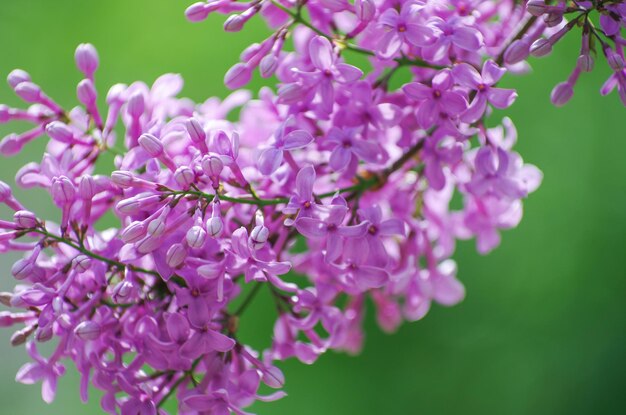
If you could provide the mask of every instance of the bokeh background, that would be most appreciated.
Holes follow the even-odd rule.
[[[626,162],[626,112],[615,94],[601,98],[597,91],[610,72],[603,62],[593,74],[583,74],[573,100],[565,108],[556,109],[548,102],[551,87],[566,78],[577,55],[576,39],[571,35],[549,58],[532,61],[534,72],[525,77],[508,76],[504,84],[520,89],[520,98],[508,112],[519,129],[518,151],[546,174],[542,187],[525,202],[525,218],[518,229],[504,233],[502,246],[487,257],[478,256],[472,242],[460,243],[456,257],[468,294],[464,303],[450,309],[435,307],[423,321],[404,325],[394,336],[381,333],[369,312],[365,351],[358,357],[329,353],[311,367],[292,361],[284,364],[288,397],[276,403],[259,405],[252,410],[267,415],[420,414],[581,414],[626,413]],[[97,45],[102,63],[96,79],[102,94],[113,82],[152,81],[161,73],[180,72],[187,82],[183,94],[197,101],[212,95],[224,96],[223,75],[246,45],[266,34],[263,24],[255,21],[238,34],[227,34],[221,31],[222,16],[214,16],[200,25],[186,22],[182,13],[190,0],[109,0],[105,1],[41,0],[1,1],[0,6],[0,73],[4,75],[16,67],[28,70],[36,82],[65,107],[75,106],[75,85],[81,79],[73,64],[74,47],[84,41]],[[0,413],[15,415],[50,414],[98,414],[98,392],[87,406],[78,401],[78,379],[71,367],[60,383],[57,400],[50,406],[40,400],[40,387],[14,384],[14,373],[28,359],[23,349],[9,347],[10,330],[1,330],[0,335]],[[273,311],[267,299],[260,300],[249,313],[256,321],[249,325],[243,339],[265,347]],[[17,158],[0,161],[0,179],[12,183],[16,169],[27,161],[40,160],[43,145],[34,142]],[[19,196],[43,214],[50,208],[49,195],[31,190]],[[13,257],[0,255],[0,289],[12,286],[9,270]],[[0,102],[18,105],[8,86],[0,86]],[[258,77],[250,87],[255,91],[261,84]],[[2,136],[11,130],[1,125]]]

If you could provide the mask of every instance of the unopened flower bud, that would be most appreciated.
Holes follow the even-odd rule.
[[[40,102],[42,97],[42,93],[41,88],[37,85],[31,82],[21,82],[14,89],[16,94],[22,99],[28,103],[36,103]]]
[[[13,313],[7,311],[4,311],[0,312],[0,327],[9,327],[16,323]]]
[[[28,326],[18,331],[13,334],[10,340],[11,345],[14,346],[18,346],[24,344],[30,335],[34,332],[35,328],[35,326]]]
[[[82,340],[96,340],[100,335],[102,330],[100,324],[93,321],[84,321],[77,326],[74,330],[74,334]]]
[[[228,88],[233,89],[237,89],[244,86],[249,83],[252,75],[252,72],[249,66],[243,63],[237,63],[229,69],[225,75],[224,79],[224,83]]]
[[[284,387],[285,379],[284,375],[280,369],[274,366],[267,368],[262,371],[262,381],[268,386],[275,389],[279,389]]]
[[[510,46],[507,49],[504,55],[504,62],[509,65],[512,65],[521,61],[527,58],[530,52],[530,46],[529,42],[525,39],[519,39],[512,42]]]
[[[19,280],[23,280],[35,275],[37,273],[36,269],[41,270],[29,259],[22,258],[16,261],[13,265],[11,269],[11,273],[15,279]]]
[[[262,77],[267,78],[271,77],[275,72],[278,66],[278,61],[277,57],[273,54],[267,54],[261,61],[259,67],[260,73]]]
[[[609,48],[605,48],[604,51],[607,61],[612,70],[618,72],[624,69],[624,61],[622,57],[617,53],[613,50]]]
[[[530,52],[532,56],[539,57],[545,56],[551,53],[552,49],[552,43],[548,40],[544,38],[539,38],[531,45]]]
[[[131,96],[128,101],[127,108],[128,114],[133,118],[139,118],[143,113],[145,109],[145,103],[143,94],[139,92],[134,92]]]
[[[12,197],[12,193],[11,189],[9,185],[2,181],[0,181],[0,203],[4,202]]]
[[[14,89],[22,82],[31,82],[31,78],[28,73],[20,69],[15,69],[8,74],[7,80],[9,85]]]
[[[201,162],[201,165],[203,170],[206,175],[212,178],[216,178],[219,177],[224,167],[222,160],[218,157],[214,156],[204,156]]]
[[[14,213],[13,220],[19,227],[28,229],[35,228],[39,225],[39,223],[34,213],[26,210],[21,210]]]
[[[52,339],[53,335],[52,325],[47,325],[49,326],[38,328],[35,333],[35,338],[37,342],[42,343],[46,342]]]
[[[590,72],[593,70],[594,64],[594,60],[592,56],[588,54],[583,54],[578,57],[577,63],[582,71],[585,72]]]
[[[213,238],[219,237],[223,230],[223,225],[224,227],[223,221],[220,216],[212,216],[212,217],[208,219],[206,224],[208,232]]]
[[[75,200],[76,190],[72,182],[65,176],[60,176],[60,177],[53,179],[52,188],[52,196],[54,200],[57,205],[62,206],[71,203]]]
[[[355,11],[358,18],[362,21],[367,22],[371,21],[374,17],[376,12],[376,6],[373,0],[355,0]]]
[[[186,166],[182,166],[176,169],[174,174],[174,178],[178,185],[184,188],[188,188],[195,180],[195,175],[194,171],[190,168]]]
[[[87,78],[92,78],[93,74],[97,69],[99,65],[99,59],[98,54],[95,48],[92,44],[87,43],[83,43],[78,46],[75,52],[75,59],[77,67]]]
[[[128,280],[124,280],[119,283],[114,287],[113,292],[111,298],[115,304],[122,304],[126,303],[131,299],[134,292],[134,287],[132,283]]]
[[[120,104],[123,102],[124,96],[127,86],[123,84],[114,84],[109,90],[106,97],[106,103],[109,105],[116,104]]]
[[[186,240],[189,246],[193,248],[201,248],[204,244],[206,238],[207,232],[200,226],[196,225],[191,227],[188,231],[186,235]]]
[[[199,22],[204,20],[208,17],[209,9],[207,3],[203,2],[196,2],[188,7],[185,12],[185,15],[189,21],[194,22]]]
[[[145,236],[147,231],[145,223],[140,221],[135,221],[126,227],[122,232],[120,238],[126,243],[134,243],[139,241]]]
[[[187,256],[187,251],[183,245],[179,243],[175,243],[168,250],[166,254],[166,262],[169,266],[173,268],[177,268],[181,266],[184,262]]]
[[[0,304],[1,304],[7,307],[11,307],[12,306],[11,304],[13,296],[13,294],[9,292],[0,292]]]
[[[158,138],[153,135],[148,133],[143,133],[139,138],[139,145],[152,157],[158,157],[162,155],[164,151],[164,147],[162,143]]]
[[[84,272],[90,268],[91,266],[92,261],[90,257],[81,254],[74,258],[72,262],[75,268],[78,272]]]
[[[247,20],[246,18],[239,14],[233,14],[227,18],[225,22],[223,27],[225,32],[239,32],[243,27]]]
[[[96,193],[96,185],[95,181],[93,177],[89,175],[84,175],[79,179],[78,192],[80,198],[84,200],[91,200]]]
[[[547,27],[554,27],[560,24],[563,20],[563,13],[561,12],[556,12],[552,13],[549,13],[544,16],[543,20]]]
[[[84,79],[80,81],[77,87],[77,97],[80,102],[87,107],[91,107],[95,104],[97,97],[97,93],[95,87],[93,83],[90,79]]]
[[[554,87],[551,93],[551,100],[554,105],[558,106],[562,106],[566,104],[572,97],[574,92],[571,83],[566,81],[558,84]]]
[[[53,121],[46,126],[46,133],[53,139],[60,142],[71,144],[75,141],[74,135],[69,127],[65,124],[59,121]]]
[[[111,174],[111,180],[118,186],[122,188],[129,188],[133,186],[134,180],[134,176],[132,172],[119,170],[115,171]]]
[[[205,142],[206,138],[206,134],[200,123],[194,118],[190,118],[185,122],[185,126],[191,138],[192,142],[196,143],[201,142]]]
[[[161,216],[151,221],[150,221],[147,227],[147,234],[150,236],[157,237],[161,235],[162,235],[166,228],[165,219],[165,218]]]

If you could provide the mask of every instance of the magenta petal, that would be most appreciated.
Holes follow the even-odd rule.
[[[363,72],[355,66],[343,63],[339,63],[334,66],[338,72],[338,73],[335,77],[336,80],[341,83],[346,83],[355,82],[363,76]]]
[[[488,147],[482,147],[478,152],[475,158],[475,165],[476,171],[483,175],[493,175],[497,172],[494,156],[491,149]]]
[[[421,100],[428,99],[432,98],[432,89],[429,87],[420,83],[414,82],[406,84],[401,88],[407,96],[413,99],[417,100]]]
[[[312,218],[302,217],[297,219],[295,223],[296,229],[303,235],[308,238],[321,238],[326,236],[327,232],[326,225],[322,221]]]
[[[499,81],[506,72],[506,69],[498,66],[493,60],[487,60],[483,66],[482,73],[481,73],[484,83],[488,85],[493,85]]]
[[[215,350],[221,352],[225,352],[230,350],[235,346],[235,341],[229,337],[214,330],[207,330],[206,335],[207,340],[206,346],[211,350]]]
[[[57,387],[57,377],[53,375],[49,375],[44,377],[42,383],[42,398],[45,402],[49,404],[53,402],[55,398]]]
[[[346,167],[350,161],[353,152],[349,149],[344,147],[340,144],[332,151],[329,162],[331,168],[336,171],[340,170]]]
[[[326,261],[330,263],[335,261],[341,256],[343,249],[341,238],[336,232],[330,232],[327,239],[326,244]]]
[[[441,190],[445,187],[446,179],[442,167],[438,162],[434,161],[426,162],[425,169],[425,174],[433,190]]]
[[[415,46],[423,46],[431,43],[433,35],[433,31],[429,27],[421,25],[415,24],[407,24],[407,30],[403,33],[407,41]]]
[[[433,298],[439,303],[446,306],[451,306],[456,304],[464,298],[465,294],[465,289],[462,283],[461,283],[453,276],[441,275],[433,280]]]
[[[478,85],[482,83],[482,79],[480,75],[476,69],[466,63],[462,63],[454,67],[453,71],[453,75],[458,84],[473,89],[477,89]]]
[[[476,52],[481,47],[482,43],[482,37],[479,31],[475,29],[467,27],[457,27],[454,32],[452,36],[452,40],[455,45],[463,49],[470,51]]]
[[[363,222],[359,224],[352,226],[343,226],[338,228],[339,234],[345,237],[356,238],[364,236],[366,234],[369,223],[367,222]]]
[[[302,168],[298,173],[296,179],[296,191],[299,197],[304,200],[311,200],[313,192],[313,185],[316,177],[316,173],[314,167],[309,165]]]
[[[210,318],[209,309],[206,301],[202,298],[195,298],[188,304],[188,316],[189,320],[193,326],[198,327],[202,327],[209,322]]]
[[[283,148],[286,150],[290,150],[302,148],[314,141],[313,136],[308,132],[304,130],[296,130],[291,132],[284,137],[284,141]]]
[[[188,320],[179,313],[173,313],[168,316],[166,323],[166,327],[169,335],[172,340],[177,343],[182,343],[188,339],[190,334],[190,330]]]
[[[398,11],[393,8],[388,8],[379,17],[378,21],[382,26],[386,26],[385,29],[394,31],[399,19],[399,15]]]
[[[461,94],[457,92],[446,91],[442,93],[442,99],[441,104],[445,109],[447,113],[454,116],[459,114],[466,110],[468,105],[467,101]]]
[[[378,55],[383,59],[388,59],[394,56],[399,50],[402,44],[401,39],[395,31],[390,31],[382,36],[377,46],[378,51]]]
[[[363,160],[367,162],[374,163],[380,163],[384,160],[381,147],[377,144],[369,141],[363,140],[354,140],[352,144],[352,151],[356,154]]]
[[[319,89],[321,101],[320,105],[323,111],[330,113],[332,112],[334,104],[334,88],[330,79],[323,79],[319,85]]]
[[[326,37],[316,36],[310,41],[309,46],[309,53],[311,60],[313,64],[317,69],[322,70],[330,69],[334,61],[333,50],[332,46],[330,42]]]
[[[283,150],[271,147],[262,152],[259,158],[258,163],[259,170],[262,174],[266,175],[270,175],[279,168],[282,162],[283,158]]]
[[[210,395],[192,395],[184,398],[185,405],[192,409],[196,411],[208,411],[213,409],[217,400]]]
[[[494,88],[490,88],[487,94],[490,103],[495,107],[501,109],[507,108],[512,105],[517,97],[517,94],[515,90],[510,89]]]
[[[355,273],[355,278],[356,282],[360,289],[365,290],[382,287],[389,279],[389,275],[384,269],[375,267],[367,266],[361,266]]]
[[[380,223],[379,228],[379,233],[384,236],[391,236],[396,235],[405,236],[405,223],[403,220],[395,218],[391,218]]]
[[[474,99],[468,108],[461,117],[461,121],[468,123],[473,123],[477,121],[482,117],[486,110],[487,104],[487,100],[484,94],[478,94]]]

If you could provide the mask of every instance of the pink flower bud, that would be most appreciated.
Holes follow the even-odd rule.
[[[26,210],[20,210],[14,213],[13,220],[19,227],[28,229],[35,228],[39,225],[39,223],[34,213]]]
[[[4,311],[0,312],[0,327],[9,327],[16,323],[13,313],[7,311]]]
[[[189,229],[186,235],[186,240],[189,246],[193,248],[200,248],[204,245],[206,238],[207,234],[205,230],[201,226],[195,225]]]
[[[79,183],[78,188],[79,197],[84,200],[91,200],[97,192],[96,188],[96,184],[94,178],[88,175],[84,175],[79,179]]]
[[[69,127],[65,124],[59,121],[53,121],[46,126],[46,133],[54,140],[65,143],[70,144],[74,143],[75,140],[74,135]]]
[[[46,342],[53,338],[53,334],[52,325],[48,325],[50,326],[42,327],[38,328],[35,333],[35,338],[37,342],[42,343]]]
[[[24,344],[28,338],[34,331],[36,326],[28,326],[18,331],[13,334],[10,340],[11,345],[14,346],[18,346]]]
[[[161,216],[151,221],[150,221],[147,227],[147,233],[149,236],[156,237],[162,235],[166,228],[165,217]]]
[[[72,182],[65,176],[61,176],[53,179],[51,190],[53,199],[57,205],[61,206],[72,203],[75,199],[76,195],[76,190]]]
[[[278,60],[274,54],[267,54],[261,61],[259,67],[260,72],[262,77],[267,78],[271,77],[275,72],[277,68],[278,64]]]
[[[285,379],[284,375],[281,370],[274,366],[272,366],[262,371],[262,381],[268,386],[272,388],[279,389],[284,387]]]
[[[7,80],[9,85],[14,89],[22,82],[31,82],[31,78],[28,73],[20,69],[15,69],[8,74]]]
[[[224,78],[224,82],[227,87],[231,89],[237,89],[246,85],[250,81],[252,74],[252,72],[248,65],[241,63],[237,63],[228,70]]]
[[[174,178],[177,184],[181,187],[187,189],[195,180],[195,175],[194,171],[190,168],[186,166],[182,166],[176,169],[174,174]]]
[[[141,221],[135,221],[126,227],[122,232],[120,238],[126,243],[134,243],[140,240],[146,235],[147,231],[145,223]]]
[[[535,41],[531,46],[530,51],[531,55],[538,57],[542,57],[547,55],[551,53],[552,49],[552,43],[548,40],[544,38],[540,38]]]
[[[208,17],[209,9],[207,3],[203,2],[197,2],[188,7],[185,12],[185,15],[189,21],[194,22],[199,22],[204,20]]]
[[[183,245],[179,243],[175,243],[168,250],[166,254],[166,262],[169,266],[173,268],[177,268],[181,266],[184,262],[187,256],[187,251]]]
[[[578,57],[577,63],[583,72],[590,72],[593,70],[594,64],[594,60],[592,56],[588,54],[583,54]]]
[[[28,103],[37,103],[41,102],[42,98],[42,93],[41,88],[37,85],[31,82],[20,82],[14,89],[16,94],[22,99]]]
[[[0,292],[0,304],[1,304],[7,307],[11,307],[12,306],[11,301],[12,303],[13,294],[9,292]]]
[[[131,95],[128,101],[127,108],[128,113],[131,117],[136,119],[140,117],[144,112],[145,108],[144,96],[140,92],[136,92]]]
[[[252,249],[257,250],[262,248],[266,243],[269,236],[269,229],[264,226],[257,226],[252,229],[249,239],[249,244]]]
[[[138,141],[140,146],[152,157],[157,158],[163,154],[164,150],[163,144],[158,138],[151,134],[145,133],[140,136]]]
[[[233,14],[227,18],[225,22],[223,27],[226,32],[236,32],[240,31],[243,27],[247,19],[242,16],[238,14]]]
[[[201,142],[205,142],[206,138],[206,134],[199,122],[194,118],[190,118],[185,122],[185,126],[190,136],[192,142],[196,143]]]
[[[15,279],[19,280],[23,280],[29,278],[36,280],[44,276],[44,271],[40,268],[34,264],[32,260],[23,258],[24,259],[20,259],[14,263],[11,269],[11,273]]]
[[[507,49],[504,55],[504,62],[509,65],[517,63],[527,58],[530,52],[530,46],[529,42],[525,39],[518,39],[511,43],[511,44]]]
[[[80,81],[77,87],[77,97],[80,102],[88,108],[94,107],[97,97],[97,93],[95,87],[93,83],[90,79],[84,79]]]
[[[127,86],[123,84],[114,84],[109,90],[106,97],[106,102],[108,105],[117,104],[122,104],[123,102]]]
[[[132,299],[134,292],[134,286],[131,282],[127,280],[123,280],[114,287],[113,292],[111,296],[112,301],[117,304],[122,304],[127,302]]]
[[[18,154],[22,149],[26,141],[20,139],[18,135],[12,133],[4,137],[0,142],[0,154],[7,156],[12,156]]]
[[[224,167],[222,160],[218,157],[214,156],[204,156],[201,162],[201,165],[203,170],[206,175],[212,178],[217,178],[221,173]]]
[[[560,24],[563,20],[563,13],[561,12],[556,12],[552,13],[549,13],[544,16],[543,20],[547,27],[554,27]]]
[[[605,48],[604,51],[607,61],[610,67],[615,71],[621,71],[624,67],[624,61],[622,57],[617,53],[613,50],[609,48]]]
[[[78,46],[75,52],[75,59],[77,67],[86,77],[91,79],[94,73],[97,69],[99,65],[99,59],[98,54],[95,48],[92,44],[87,43],[83,43]]]
[[[572,97],[574,92],[573,87],[570,82],[563,82],[556,85],[553,89],[551,93],[551,100],[554,105],[559,107],[565,105]]]
[[[74,334],[82,340],[88,341],[89,340],[96,340],[100,336],[102,329],[99,323],[92,321],[84,321],[77,326],[74,330]]]
[[[72,262],[76,270],[81,273],[86,271],[86,270],[90,269],[92,261],[90,257],[81,254],[74,258]]]
[[[362,21],[369,22],[374,18],[376,11],[376,6],[373,0],[355,0],[355,9],[357,17]]]
[[[118,170],[119,171],[114,171],[111,175],[111,180],[118,186],[122,188],[129,188],[133,186],[134,180],[134,176],[131,172]]]

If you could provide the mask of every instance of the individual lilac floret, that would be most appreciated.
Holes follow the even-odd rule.
[[[461,118],[464,122],[473,123],[477,121],[484,115],[488,102],[498,109],[505,109],[512,105],[517,97],[517,93],[513,90],[494,87],[507,70],[500,67],[494,62],[489,60],[484,64],[481,74],[468,64],[462,63],[454,68],[453,73],[456,82],[476,93],[468,109],[462,114]]]
[[[287,129],[292,129],[295,120],[291,119],[284,122],[274,135],[274,142],[260,154],[258,164],[260,172],[265,175],[269,175],[276,171],[282,165],[285,150],[289,152],[294,150],[304,148],[315,140],[312,135],[305,130],[298,129],[286,132]]]

